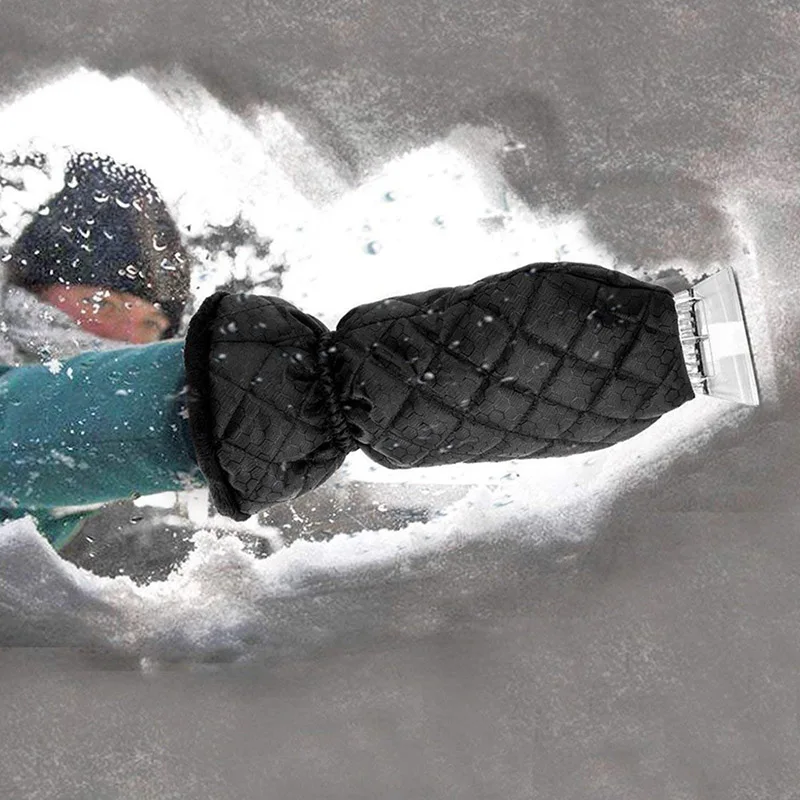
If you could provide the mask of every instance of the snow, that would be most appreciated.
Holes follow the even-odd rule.
[[[292,546],[259,563],[231,532],[216,541],[202,534],[189,561],[167,580],[141,588],[123,576],[105,580],[58,559],[27,522],[0,531],[0,787],[8,800],[108,798],[225,800],[407,798],[478,800],[795,799],[800,783],[799,381],[800,123],[796,3],[516,3],[506,0],[430,4],[145,0],[29,0],[0,5],[3,142],[96,146],[143,163],[188,223],[231,222],[241,211],[282,248],[323,254],[285,277],[285,292],[333,318],[347,303],[330,271],[374,282],[376,296],[406,277],[377,271],[403,246],[412,289],[448,282],[466,270],[492,271],[519,216],[515,196],[536,210],[535,223],[518,225],[521,261],[559,256],[544,229],[557,223],[585,231],[586,257],[667,280],[731,263],[741,282],[765,403],[754,412],[699,400],[598,461],[548,462],[546,471],[514,465],[429,525]],[[295,229],[306,220],[324,230],[330,212],[404,158],[419,161],[427,151],[470,166],[488,207],[503,211],[461,231],[478,247],[491,240],[491,259],[479,265],[454,234],[448,208],[439,203],[415,231],[446,252],[437,263],[405,240],[335,225],[336,253]],[[447,493],[422,474],[398,485],[396,472],[365,471],[373,486],[372,522],[399,496],[465,498],[478,472],[452,473]],[[46,197],[58,176],[27,169],[30,199],[3,192],[16,216]],[[364,217],[414,211],[400,194],[387,200],[379,186],[356,210]],[[84,76],[80,109],[50,93],[51,115],[35,95]],[[193,495],[188,508],[198,529],[206,523],[202,499]],[[436,162],[420,180],[447,187]],[[223,257],[206,262],[207,271],[227,274],[230,264]],[[315,276],[328,287],[324,297],[303,282]],[[131,92],[129,105],[115,100],[109,87]],[[197,295],[213,284],[197,271]],[[105,71],[72,73],[79,63]],[[542,210],[581,212],[563,219]],[[155,131],[143,109],[164,125]],[[234,266],[246,275],[244,252]],[[157,530],[140,539],[158,544]]]
[[[261,264],[246,252],[210,256],[194,276],[194,295],[200,300],[229,274],[265,277],[279,262],[290,266],[282,277],[282,295],[332,326],[352,305],[436,285],[457,285],[535,261],[568,260],[607,264],[632,271],[592,239],[582,217],[535,213],[512,192],[488,154],[504,145],[496,133],[473,126],[458,126],[447,138],[398,156],[354,186],[276,110],[260,109],[247,123],[222,107],[207,91],[184,75],[147,83],[129,76],[115,80],[81,69],[8,104],[0,112],[0,151],[44,152],[53,166],[50,184],[38,177],[23,198],[11,189],[4,192],[4,213],[18,224],[55,189],[70,150],[91,149],[140,166],[151,175],[182,229],[196,233],[213,225],[226,226],[239,214],[273,244],[270,258]],[[398,471],[383,470],[357,453],[344,465],[344,478],[374,483],[374,503],[381,503],[381,484],[400,482],[410,488],[433,483],[465,486],[464,496],[427,523],[412,523],[400,531],[363,531],[324,542],[299,541],[263,560],[251,555],[236,536],[219,536],[204,530],[201,513],[191,555],[165,580],[138,587],[128,577],[102,578],[63,561],[50,551],[29,520],[8,523],[0,529],[0,604],[23,642],[40,645],[86,643],[137,657],[149,670],[171,660],[244,660],[311,653],[354,636],[379,637],[386,629],[359,599],[342,614],[314,604],[314,597],[388,591],[391,586],[436,578],[442,557],[472,547],[509,541],[524,549],[565,548],[567,561],[595,538],[620,491],[657,479],[670,463],[745,419],[750,411],[705,398],[686,405],[632,441],[587,457]],[[774,394],[769,339],[763,324],[751,329],[767,403]],[[759,307],[758,281],[741,226],[742,247],[737,268],[751,311]],[[404,636],[418,636],[438,625],[435,616],[397,622]],[[151,125],[133,130],[116,124],[122,113],[149,118]],[[692,279],[709,265],[671,264]],[[52,130],[44,123],[55,111],[63,123]],[[152,498],[153,505],[170,505],[174,494]],[[95,99],[89,112],[78,100],[90,92]],[[45,624],[51,614],[61,625]]]

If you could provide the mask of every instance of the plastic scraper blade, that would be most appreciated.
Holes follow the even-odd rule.
[[[751,349],[749,344],[741,300],[734,273],[731,268],[726,268],[700,281],[688,290],[676,295],[679,323],[687,366],[697,388],[709,395],[742,404],[759,406],[759,397]]]

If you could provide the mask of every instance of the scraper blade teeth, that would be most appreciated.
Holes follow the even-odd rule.
[[[689,289],[675,296],[679,330],[686,366],[692,383],[699,391],[712,396],[747,405],[759,405],[759,397],[752,355],[747,336],[742,305],[733,270],[726,268],[699,282]]]

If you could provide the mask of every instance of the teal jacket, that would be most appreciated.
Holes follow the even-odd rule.
[[[0,520],[33,515],[40,529],[57,550],[64,546],[88,515],[105,502],[131,496],[180,489],[203,480],[196,463],[183,405],[184,389],[183,341],[175,340],[144,346],[134,346],[112,351],[85,353],[60,363],[60,369],[42,366],[0,367]]]

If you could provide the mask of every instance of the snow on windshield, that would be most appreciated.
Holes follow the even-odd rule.
[[[251,245],[197,249],[201,259],[192,279],[197,303],[228,279],[281,295],[332,327],[352,305],[439,285],[457,285],[536,261],[586,261],[636,273],[636,266],[621,263],[588,233],[581,219],[532,211],[504,184],[497,162],[520,148],[489,129],[462,125],[441,141],[401,155],[359,179],[319,150],[279,109],[261,108],[243,119],[227,111],[200,86],[182,75],[145,83],[130,77],[115,80],[82,69],[0,108],[0,153],[41,153],[49,163],[49,175],[34,165],[23,167],[25,192],[4,188],[0,213],[7,241],[58,186],[69,153],[90,149],[141,167],[151,176],[187,240],[211,242],[215,232],[246,228]],[[636,438],[598,454],[549,460],[399,471],[383,470],[356,453],[345,464],[342,478],[373,486],[364,503],[380,508],[382,493],[393,482],[425,506],[429,484],[463,487],[456,499],[398,531],[360,530],[324,542],[298,541],[266,558],[256,558],[236,535],[221,536],[205,531],[201,512],[195,517],[194,551],[166,579],[139,586],[125,576],[100,577],[66,562],[51,551],[28,519],[0,527],[0,607],[13,641],[32,644],[93,644],[139,655],[145,665],[172,658],[241,658],[256,653],[306,652],[355,634],[418,636],[447,622],[435,607],[425,617],[391,608],[393,586],[440,578],[442,569],[458,569],[438,591],[451,601],[489,590],[490,581],[471,559],[476,552],[517,548],[517,558],[534,551],[551,552],[554,566],[565,569],[590,544],[621,487],[652,478],[705,434],[745,413],[713,400],[689,403]],[[701,268],[685,263],[659,265],[692,279]],[[743,254],[739,277],[746,282],[752,268]],[[149,124],[126,125],[134,117]]]

